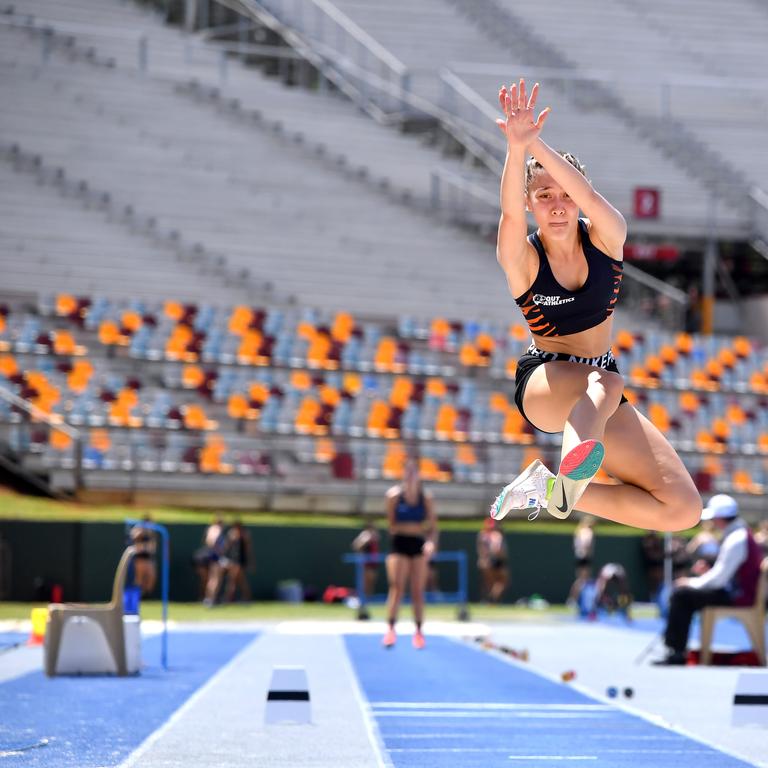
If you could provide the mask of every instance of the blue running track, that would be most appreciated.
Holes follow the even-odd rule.
[[[575,763],[607,768],[655,768],[674,765],[678,768],[743,768],[749,764],[613,706],[587,697],[565,684],[557,683],[475,648],[445,638],[430,637],[425,651],[415,651],[406,635],[391,652],[383,649],[377,636],[346,636],[345,643],[394,768],[490,768],[494,766],[558,766]]]
[[[169,638],[170,671],[165,672],[157,665],[143,669],[141,675],[125,679],[110,677],[62,677],[47,679],[42,672],[34,672],[0,684],[0,758],[7,757],[8,765],[38,768],[93,768],[118,765],[173,714],[207,680],[256,637],[256,633],[193,633],[173,632]],[[159,659],[160,638],[156,636],[144,641],[142,651],[145,659]],[[33,747],[43,739],[49,739],[49,744],[17,753],[13,750]]]

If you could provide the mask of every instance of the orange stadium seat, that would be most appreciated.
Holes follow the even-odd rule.
[[[186,428],[192,430],[212,430],[218,427],[217,422],[208,418],[202,406],[196,403],[189,403],[181,407],[183,422]]]
[[[255,382],[249,386],[248,392],[251,402],[257,403],[261,406],[270,398],[270,390],[268,386],[261,382]]]
[[[165,316],[177,322],[184,316],[184,309],[181,303],[170,300],[164,301],[163,311]]]
[[[427,395],[437,398],[444,398],[447,392],[447,388],[443,379],[434,377],[427,380],[426,391]]]
[[[201,472],[225,474],[229,474],[233,472],[233,467],[229,464],[222,462],[227,449],[226,443],[220,435],[212,435],[207,440],[200,452],[199,464]]]
[[[385,401],[377,400],[372,403],[369,411],[367,429],[369,435],[376,437],[381,437],[385,432],[389,418],[390,412],[390,407]]]
[[[380,339],[374,358],[374,367],[379,371],[395,371],[398,367],[396,363],[397,348],[397,344],[396,340],[390,337],[384,337]]]
[[[73,363],[71,371],[67,374],[67,384],[70,390],[78,394],[83,392],[87,389],[89,381],[93,373],[93,365],[87,360],[78,360]]]
[[[459,358],[462,365],[468,367],[480,365],[482,359],[478,350],[473,343],[465,343],[461,346]]]
[[[628,331],[623,329],[618,331],[615,340],[615,346],[619,351],[621,353],[627,353],[634,347],[635,341],[634,335]]]
[[[320,404],[316,400],[311,397],[305,397],[302,401],[296,414],[294,422],[296,431],[301,434],[313,434],[317,433],[317,418],[320,414],[322,409]]]
[[[328,385],[322,385],[319,390],[320,401],[325,405],[335,407],[337,406],[341,399],[341,393],[333,387]]]
[[[761,452],[768,453],[768,433],[764,433],[759,434],[757,441],[758,448]]]
[[[339,366],[335,361],[329,359],[329,353],[332,347],[332,342],[326,334],[317,332],[311,341],[307,353],[307,363],[310,368],[334,368]]]
[[[666,433],[670,427],[670,418],[666,407],[659,403],[652,403],[648,409],[648,416],[650,420],[662,433]]]
[[[413,383],[408,377],[398,377],[394,381],[390,395],[390,402],[392,406],[405,410],[409,403],[413,392]]]
[[[103,454],[107,453],[111,447],[111,440],[108,430],[98,429],[91,432],[89,442],[90,446]]]
[[[9,354],[0,355],[0,374],[8,378],[17,375],[19,372],[18,364],[13,356]]]
[[[700,401],[698,396],[693,392],[686,391],[679,394],[678,402],[680,409],[685,413],[689,415],[695,414],[698,410],[700,406]]]
[[[349,340],[355,327],[355,322],[353,318],[349,313],[344,312],[340,312],[335,316],[331,331],[331,335],[334,340],[345,343]]]
[[[253,311],[248,307],[242,305],[234,307],[230,316],[228,324],[228,329],[230,333],[241,337],[249,328],[253,318]]]
[[[49,437],[49,443],[54,450],[61,451],[66,451],[72,446],[73,440],[69,434],[58,429],[51,429]]]
[[[749,357],[752,353],[753,349],[752,343],[746,337],[738,336],[733,339],[732,347],[735,353],[738,358],[745,359]]]
[[[229,396],[227,404],[227,412],[230,418],[237,420],[247,418],[251,410],[249,402],[243,394],[239,393],[234,393]]]
[[[687,333],[678,333],[675,338],[675,346],[680,353],[684,355],[689,355],[693,349],[693,339],[691,335]]]
[[[187,352],[189,343],[193,338],[193,333],[190,327],[182,324],[175,327],[166,343],[165,351],[165,355],[168,360],[181,360],[190,362],[197,359],[197,354]]]
[[[189,389],[196,389],[204,383],[205,379],[205,373],[200,367],[194,364],[186,364],[182,370],[182,387]]]
[[[317,330],[313,324],[305,321],[299,323],[296,329],[296,335],[299,337],[311,342],[317,334]]]
[[[506,413],[505,419],[502,431],[503,439],[507,442],[513,442],[532,443],[535,437],[530,433],[526,431],[526,423],[522,416],[516,408],[509,408]]]
[[[237,358],[238,362],[242,364],[255,364],[259,355],[258,353],[263,341],[263,337],[260,331],[252,329],[247,329],[242,333],[240,344],[238,345]]]
[[[143,324],[143,317],[137,312],[132,310],[124,312],[121,318],[122,327],[124,328],[133,334],[141,328]]]
[[[476,466],[478,462],[474,446],[463,444],[457,446],[455,458],[456,463],[468,466]]]
[[[757,393],[768,393],[768,377],[758,371],[756,371],[751,374],[749,381],[750,389]]]
[[[518,341],[526,341],[528,338],[529,331],[523,324],[516,323],[509,326],[509,335],[513,340]]]
[[[731,424],[738,426],[743,426],[747,421],[747,415],[741,406],[734,402],[727,404],[725,419]]]
[[[402,443],[395,442],[388,445],[382,461],[382,473],[385,478],[390,479],[399,479],[403,476],[405,464],[407,460],[407,453]]]
[[[62,355],[82,355],[86,353],[85,347],[77,344],[74,338],[70,332],[66,330],[56,330],[51,333],[53,341],[53,349],[55,354]]]
[[[435,422],[435,434],[438,439],[453,439],[455,434],[457,416],[457,412],[455,407],[447,403],[443,403],[438,410]]]
[[[290,380],[290,384],[293,389],[300,391],[306,391],[312,387],[312,379],[309,373],[305,371],[295,371],[291,373]]]
[[[98,333],[98,337],[99,341],[102,345],[109,346],[118,344],[121,337],[120,330],[117,325],[117,324],[110,320],[103,320],[99,326]]]
[[[69,294],[60,294],[56,296],[56,314],[60,316],[69,317],[78,309],[78,302],[76,298]]]
[[[362,379],[358,374],[350,373],[345,373],[343,380],[343,390],[352,395],[356,395],[362,390]]]
[[[511,357],[507,359],[505,369],[505,373],[507,378],[514,379],[516,374],[517,366],[517,358]]]
[[[336,450],[334,441],[327,438],[321,438],[316,441],[315,448],[315,456],[316,460],[322,463],[330,463],[336,457]]]

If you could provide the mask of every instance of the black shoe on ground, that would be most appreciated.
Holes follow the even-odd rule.
[[[665,656],[652,662],[653,666],[685,666],[687,662],[687,656],[685,652],[675,651],[669,651]]]

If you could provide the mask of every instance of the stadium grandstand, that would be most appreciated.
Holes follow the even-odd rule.
[[[382,495],[414,452],[446,515],[481,516],[499,488],[537,456],[554,461],[560,444],[526,424],[512,400],[515,363],[530,339],[496,262],[494,248],[504,144],[494,124],[498,86],[521,75],[540,82],[555,115],[546,140],[581,156],[596,187],[618,206],[628,222],[627,267],[614,347],[630,398],[671,439],[702,493],[727,492],[738,497],[747,516],[757,519],[768,483],[768,192],[764,140],[768,103],[765,75],[768,11],[751,0],[699,3],[696,25],[680,4],[621,0],[542,4],[528,0],[159,0],[0,0],[0,214],[0,461],[5,471],[55,496],[348,513],[380,509]],[[720,45],[724,16],[745,30],[737,44]],[[598,13],[602,26],[600,44],[583,45]]]

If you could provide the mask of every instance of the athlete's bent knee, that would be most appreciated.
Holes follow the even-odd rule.
[[[702,503],[700,495],[691,481],[690,487],[686,486],[675,490],[666,501],[668,513],[664,530],[672,531],[685,530],[696,526],[700,521],[702,510]]]
[[[614,410],[618,405],[621,399],[624,389],[624,382],[623,378],[620,374],[609,371],[597,371],[590,374],[588,378],[589,383],[587,390],[589,392],[599,394],[600,398],[604,404]]]

